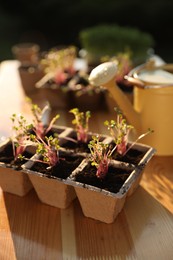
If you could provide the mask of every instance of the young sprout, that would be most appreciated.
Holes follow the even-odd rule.
[[[37,104],[33,104],[31,100],[29,98],[28,100],[31,104],[31,110],[34,117],[33,122],[33,129],[37,136],[43,139],[46,135],[51,129],[52,127],[60,116],[59,114],[55,115],[55,117],[53,117],[51,121],[49,121],[51,108],[50,109],[50,105],[48,103],[41,111],[41,109]]]
[[[30,131],[32,128],[33,127],[32,124],[28,124],[24,116],[20,115],[13,114],[11,117],[11,119],[13,124],[12,129],[14,133],[14,136],[11,138],[13,147],[14,161],[18,159],[24,159],[23,153],[28,145],[31,144],[30,137]]]
[[[45,142],[43,139],[39,138],[38,139],[35,135],[31,135],[30,137],[32,141],[33,141],[38,144],[37,145],[36,154],[41,155],[43,159],[38,161],[40,161],[43,162],[49,165],[49,168],[51,168],[56,165],[59,161],[59,148],[60,148],[59,144],[59,140],[57,137],[49,136],[50,137],[45,136]]]
[[[108,171],[108,167],[110,162],[112,152],[111,151],[109,148],[109,145],[99,141],[99,136],[92,136],[92,139],[88,145],[91,155],[90,159],[91,161],[91,165],[95,166],[97,169],[96,176],[101,179],[105,178],[106,175]]]
[[[129,136],[130,130],[134,128],[132,125],[127,124],[126,118],[125,120],[120,110],[118,108],[114,108],[117,114],[117,119],[116,121],[112,120],[110,122],[106,120],[104,123],[107,128],[110,132],[110,135],[113,137],[115,145],[114,150],[116,149],[117,153],[124,156],[132,147],[135,143],[137,143],[140,139],[153,132],[153,130],[149,129],[148,130],[146,133],[142,134],[128,147],[129,140]]]
[[[84,112],[80,112],[78,108],[74,108],[69,111],[69,112],[73,114],[75,116],[75,120],[74,118],[72,122],[73,125],[74,123],[77,134],[77,140],[80,142],[86,143],[88,140],[88,135],[89,125],[89,119],[91,116],[91,115],[90,111],[86,111],[84,114]]]
[[[120,110],[116,108],[115,109],[115,110],[117,114],[117,119],[116,121],[112,120],[109,122],[107,119],[104,123],[107,127],[110,132],[110,134],[113,138],[116,146],[116,151],[117,149],[118,154],[124,155],[126,153],[128,141],[129,134],[131,129],[133,129],[133,126],[127,124],[126,119],[124,119],[122,114]]]

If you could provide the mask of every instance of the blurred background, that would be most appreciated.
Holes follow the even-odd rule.
[[[126,0],[65,0],[32,0],[28,1],[18,0],[14,1],[8,0],[1,0],[0,5],[0,61],[12,58],[11,47],[15,44],[21,42],[33,42],[38,43],[43,51],[58,45],[67,45],[72,44],[78,46],[80,49],[79,33],[82,29],[101,24],[117,24],[121,26],[129,26],[134,27],[144,32],[150,33],[153,37],[155,41],[154,48],[154,52],[163,58],[167,62],[173,61],[173,52],[172,48],[173,44],[173,38],[172,27],[173,23],[171,19],[173,11],[173,1],[167,0],[147,0],[143,1],[133,0],[128,1]]]

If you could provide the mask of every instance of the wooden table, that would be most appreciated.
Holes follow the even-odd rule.
[[[69,208],[63,210],[46,205],[40,202],[34,190],[32,190],[24,197],[20,197],[4,192],[0,189],[0,260],[58,260],[65,259],[105,260],[120,259],[169,260],[173,259],[173,156],[167,157],[162,157],[154,156],[151,160],[146,168],[140,185],[136,192],[132,196],[128,198],[124,208],[113,224],[106,224],[84,217],[77,199]],[[17,71],[18,62],[14,61],[3,61],[0,67],[0,88],[1,92],[0,99],[0,136],[8,136],[10,132],[10,122],[9,118],[11,114],[20,112],[27,116],[29,116],[24,94]],[[113,115],[108,111],[102,111],[100,112],[93,112],[90,127],[91,131],[105,133],[105,128],[103,124],[105,119],[113,119]],[[64,110],[59,110],[60,118],[58,124],[71,126],[71,121],[68,111]]]

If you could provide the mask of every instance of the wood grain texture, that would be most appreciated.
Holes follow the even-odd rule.
[[[21,197],[4,192],[0,189],[0,260],[87,260],[120,260],[125,259],[144,260],[148,259],[157,260],[172,260],[173,248],[173,163],[173,156],[167,157],[162,157],[154,156],[145,169],[140,185],[134,194],[127,199],[124,208],[118,216],[114,223],[107,224],[85,217],[76,198],[71,206],[66,209],[61,210],[55,207],[49,206],[42,203],[33,189],[25,196]],[[7,135],[9,131],[10,123],[5,117],[9,115],[13,112],[21,111],[28,116],[28,110],[16,71],[16,63],[13,61],[8,61],[0,65],[0,89],[4,91],[0,98],[0,123],[0,135]],[[90,124],[91,131],[107,133],[103,123],[106,119],[111,120],[114,115],[108,111],[103,111],[99,112],[94,112]],[[60,113],[59,124],[71,126],[71,115],[65,110],[59,110],[52,113]],[[11,79],[5,80],[10,70]],[[8,105],[13,103],[13,107]]]
[[[145,170],[145,173],[142,179],[141,184],[145,189],[145,190],[153,196],[165,207],[172,213],[173,213],[173,156],[154,156],[147,166]]]

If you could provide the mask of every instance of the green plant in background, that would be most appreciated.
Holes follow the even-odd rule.
[[[151,34],[144,32],[132,27],[124,27],[114,24],[108,25],[104,24],[102,25],[98,25],[93,27],[85,28],[79,32],[79,39],[82,47],[88,52],[89,58],[94,57],[95,60],[100,62],[101,58],[105,56],[109,56],[110,58],[118,53],[130,52],[132,56],[133,63],[140,63],[146,59],[148,49],[154,47],[154,40]]]
[[[117,61],[117,67],[118,69],[115,77],[116,81],[117,84],[121,85],[130,86],[131,83],[124,79],[124,76],[128,74],[131,70],[133,67],[133,63],[131,57],[131,53],[127,52],[123,52],[125,53],[117,53],[117,55],[110,60],[115,61]]]
[[[55,82],[59,83],[64,82],[68,75],[68,74],[73,75],[74,73],[74,61],[77,55],[77,50],[75,46],[68,46],[61,49],[52,49],[45,54],[45,56],[40,62],[44,69],[46,75],[49,75],[50,78],[54,78]]]
[[[53,80],[56,84],[63,84],[65,85],[67,80],[75,74],[74,62],[77,56],[77,48],[73,45],[69,45],[71,46],[63,47],[60,49],[53,48],[48,51],[40,61],[40,65],[41,65],[43,69],[45,74],[41,80],[40,80],[36,83],[36,87],[40,88],[44,86],[49,80]]]

